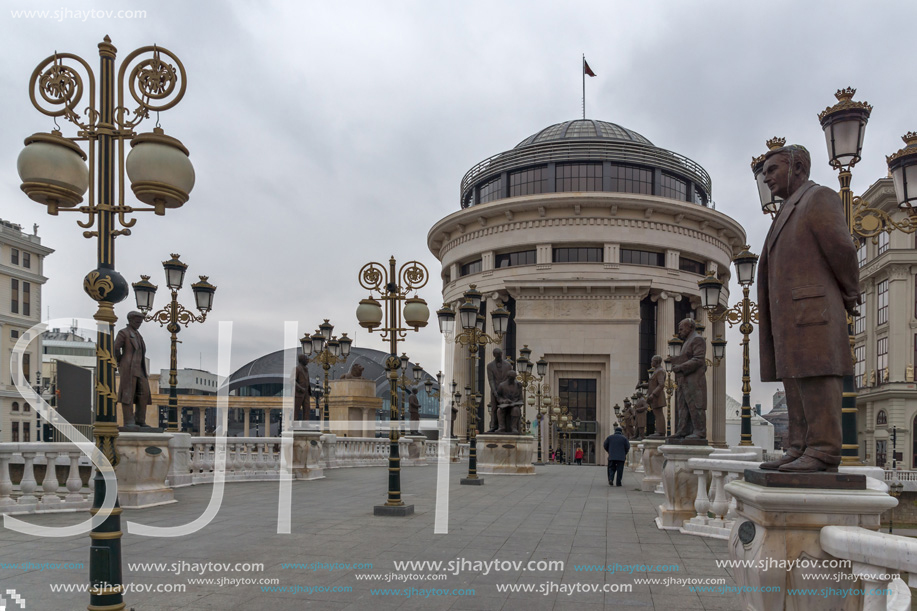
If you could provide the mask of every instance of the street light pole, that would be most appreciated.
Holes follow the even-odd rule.
[[[158,125],[151,133],[137,134],[134,129],[152,113],[157,114],[176,105],[184,95],[187,79],[183,64],[172,52],[157,46],[144,46],[126,55],[115,77],[116,49],[107,35],[99,45],[98,99],[95,75],[87,62],[76,54],[56,52],[41,62],[33,71],[28,88],[33,105],[46,116],[64,118],[78,127],[76,138],[65,138],[58,129],[29,136],[17,162],[23,190],[29,198],[46,206],[48,214],[55,215],[62,211],[74,211],[88,215],[86,221],[78,221],[86,238],[97,238],[97,268],[86,275],[82,287],[99,306],[93,317],[97,322],[96,414],[93,429],[96,444],[107,463],[96,469],[92,514],[98,514],[107,493],[103,471],[110,477],[118,459],[116,447],[118,435],[112,337],[117,319],[113,307],[129,295],[128,283],[115,269],[115,237],[129,234],[137,219],[125,217],[135,212],[152,211],[159,216],[186,203],[195,180],[187,149],[176,139],[165,135]],[[116,501],[113,509],[92,529],[90,555],[90,610],[118,611],[124,609],[121,561],[121,510]],[[125,204],[125,168],[135,197],[147,207]],[[132,111],[124,95],[125,85],[136,106]],[[87,141],[88,155],[82,150],[76,141]],[[124,149],[127,142],[133,147],[125,161]],[[84,91],[88,91],[88,101],[80,105]],[[88,76],[88,87],[84,87],[82,72]],[[89,193],[86,203],[80,206],[87,189]]]
[[[330,433],[330,416],[329,397],[330,393],[329,376],[330,369],[333,365],[345,362],[351,351],[352,340],[344,332],[340,339],[332,335],[333,328],[328,319],[324,319],[315,334],[310,336],[307,332],[300,340],[301,346],[304,354],[310,357],[317,363],[321,365],[324,372],[324,383],[322,392],[324,407],[322,415],[324,433]]]
[[[426,285],[430,274],[424,265],[416,260],[403,264],[396,274],[396,259],[391,257],[387,268],[380,263],[372,262],[365,264],[357,275],[361,286],[371,292],[369,298],[361,300],[356,312],[359,324],[371,333],[386,320],[386,326],[380,328],[383,341],[389,341],[389,354],[386,358],[385,365],[390,386],[390,427],[389,486],[387,503],[374,507],[374,515],[405,516],[413,514],[414,506],[404,504],[401,498],[399,440],[396,428],[397,413],[396,409],[398,372],[401,366],[398,356],[398,340],[406,337],[408,328],[402,326],[402,320],[416,332],[427,324],[429,310],[425,301],[416,295],[416,291]],[[384,308],[373,296],[374,291],[384,304]],[[407,297],[410,291],[415,291],[415,297]]]

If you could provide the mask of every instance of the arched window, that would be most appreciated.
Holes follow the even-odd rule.
[[[876,426],[887,426],[887,415],[885,410],[879,410],[876,420]]]
[[[19,403],[14,401],[12,404],[11,411],[18,412],[20,409]]]

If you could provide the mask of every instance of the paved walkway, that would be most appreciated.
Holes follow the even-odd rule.
[[[734,586],[731,574],[713,561],[728,557],[726,542],[656,530],[653,519],[662,495],[638,491],[639,476],[627,471],[623,488],[607,486],[604,466],[541,466],[537,476],[488,476],[484,487],[458,485],[466,465],[452,465],[448,534],[434,534],[436,467],[405,468],[402,483],[405,502],[415,505],[416,514],[408,518],[373,517],[372,506],[386,501],[387,473],[383,467],[330,470],[324,480],[293,483],[292,535],[277,535],[278,483],[231,483],[226,486],[222,508],[211,523],[193,535],[171,539],[124,535],[124,582],[143,587],[186,586],[185,592],[155,593],[128,592],[124,600],[137,611],[184,610],[236,610],[362,609],[557,610],[593,611],[622,608],[669,610],[742,608],[738,594],[693,594],[688,586],[633,583],[644,578],[725,578],[725,585]],[[3,569],[3,563],[88,563],[89,535],[67,538],[35,538],[0,528],[0,595],[12,588],[26,600],[26,611],[65,611],[85,609],[90,597],[82,593],[52,593],[49,583],[85,584],[89,568]],[[124,510],[123,529],[127,520],[160,526],[175,526],[197,518],[208,504],[211,485],[176,489],[177,504],[141,510]],[[476,571],[466,563],[461,571],[395,567],[395,561],[457,561],[561,561],[563,568]],[[48,526],[76,523],[86,518],[86,513],[28,516],[27,521]],[[584,565],[676,565],[678,570],[596,571],[581,570]],[[208,563],[263,563],[263,570],[236,571],[190,565]],[[231,579],[278,579],[277,585],[231,585]],[[332,567],[333,563],[373,565],[363,569]],[[533,592],[499,591],[507,586],[535,588]],[[136,567],[134,563],[168,563],[159,567]],[[192,583],[192,579],[213,579],[210,584]],[[378,582],[357,578],[380,575]],[[172,566],[184,567],[178,575]]]

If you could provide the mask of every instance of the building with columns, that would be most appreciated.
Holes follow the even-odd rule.
[[[914,368],[917,361],[917,241],[914,234],[894,231],[860,241],[859,250],[861,299],[860,316],[854,320],[855,342],[855,384],[857,388],[858,432],[861,459],[871,465],[892,467],[892,430],[897,429],[897,451],[903,456],[898,468],[917,469],[917,445],[914,433],[917,422],[917,387],[914,376]],[[907,220],[906,212],[898,208],[892,178],[882,178],[869,187],[861,196],[871,207],[883,210],[899,223]]]
[[[43,274],[44,258],[55,251],[42,245],[35,226],[32,234],[25,233],[19,225],[0,219],[0,442],[15,442],[36,441],[38,424],[36,413],[28,402],[23,399],[13,383],[10,365],[14,347],[22,338],[29,342],[22,356],[22,369],[27,384],[34,386],[38,384],[42,363],[42,339],[40,334],[31,335],[30,328],[41,321],[41,287],[48,280]]]
[[[547,379],[550,388],[582,423],[572,438],[586,450],[586,462],[606,460],[600,444],[616,422],[612,406],[633,393],[635,385],[646,379],[652,355],[665,355],[678,320],[691,316],[704,322],[698,283],[710,269],[728,286],[731,258],[745,242],[745,231],[735,220],[713,208],[710,176],[699,164],[679,154],[655,146],[644,136],[615,124],[593,120],[575,120],[552,125],[531,135],[513,148],[476,164],[461,180],[459,210],[436,222],[428,233],[428,247],[442,264],[443,301],[456,307],[472,284],[483,293],[482,313],[487,312],[486,328],[492,328],[489,312],[502,302],[512,315],[502,346],[511,359],[527,344],[535,360],[543,354],[549,363]],[[726,364],[708,368],[708,437],[715,445],[725,445],[725,386]],[[472,379],[468,351],[446,340],[446,380],[455,379],[461,388]],[[481,353],[474,383],[488,404],[491,395],[483,374],[493,346]],[[722,323],[706,326],[706,338],[725,335]],[[465,432],[465,414],[460,412],[455,430]],[[485,427],[489,417],[481,405],[478,422]]]

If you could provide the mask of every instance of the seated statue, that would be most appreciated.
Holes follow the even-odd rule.
[[[354,363],[351,368],[349,372],[342,374],[339,379],[362,379],[362,375],[364,370],[363,366],[358,363]]]
[[[523,397],[522,384],[516,380],[517,374],[515,370],[509,370],[506,378],[497,388],[496,398],[498,427],[495,432],[499,434],[520,434],[521,409],[523,404]]]

